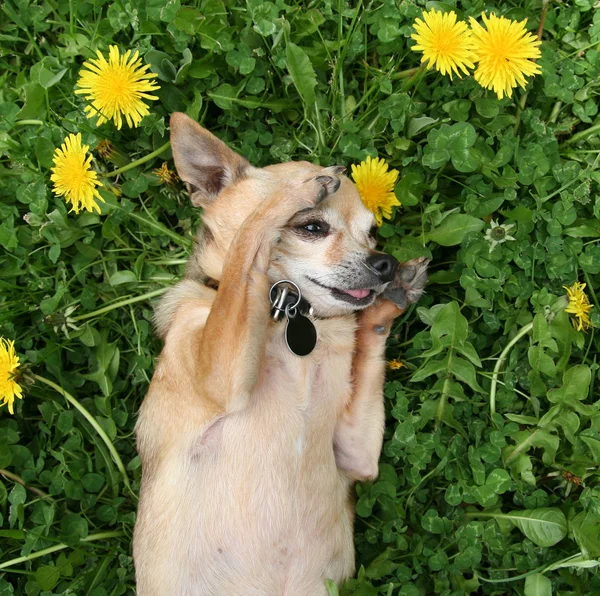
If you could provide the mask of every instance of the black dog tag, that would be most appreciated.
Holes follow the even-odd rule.
[[[307,317],[303,316],[300,312],[296,311],[293,317],[289,312],[286,312],[288,320],[285,333],[287,346],[292,352],[298,356],[305,356],[311,353],[315,348],[317,341],[317,332],[315,326]]]

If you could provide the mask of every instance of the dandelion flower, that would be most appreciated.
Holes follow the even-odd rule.
[[[102,139],[98,144],[96,148],[97,154],[103,159],[109,159],[113,156],[115,152],[115,148],[112,142],[108,139]]]
[[[515,224],[509,224],[499,225],[496,221],[492,220],[490,224],[491,227],[486,231],[485,237],[490,243],[490,254],[497,245],[509,241],[515,241],[514,237],[507,233],[513,228]]]
[[[168,168],[167,162],[163,162],[160,168],[154,169],[153,172],[159,179],[163,183],[168,185],[172,185],[176,183],[179,178],[176,173]]]
[[[591,325],[589,313],[593,306],[589,302],[588,298],[584,291],[586,284],[575,282],[571,287],[564,286],[567,292],[569,303],[564,312],[574,315],[572,321],[575,328],[579,331],[588,329]]]
[[[429,61],[426,68],[430,69],[433,67],[444,75],[449,73],[451,80],[454,72],[460,77],[460,70],[465,74],[469,74],[468,68],[474,68],[474,46],[471,33],[466,23],[461,21],[457,22],[457,16],[455,12],[442,13],[433,9],[423,13],[424,21],[418,18],[415,21],[414,27],[415,31],[411,36],[417,43],[412,49],[423,53],[421,62]]]
[[[382,226],[382,216],[388,219],[392,217],[392,207],[401,205],[394,193],[394,189],[399,173],[396,169],[388,171],[388,165],[384,159],[369,157],[359,165],[351,167],[352,176],[364,205],[374,214],[378,226]]]
[[[15,379],[16,372],[19,366],[19,360],[14,348],[14,341],[7,340],[0,336],[0,405],[8,405],[8,409],[11,414],[14,414],[14,402],[15,398],[22,399],[22,389]]]
[[[75,320],[72,316],[75,311],[78,307],[78,305],[72,305],[65,309],[64,313],[57,312],[47,316],[45,320],[49,325],[53,327],[55,333],[61,330],[69,340],[70,338],[69,333],[69,329],[78,330],[81,328],[75,324]]]
[[[525,77],[541,73],[541,67],[532,61],[541,57],[539,46],[541,42],[525,28],[526,20],[519,22],[502,17],[496,17],[493,12],[489,18],[482,14],[482,18],[486,28],[482,27],[474,18],[470,18],[475,49],[477,68],[474,74],[476,81],[486,89],[493,89],[500,100],[504,96],[511,97],[513,89],[518,85],[525,87],[527,81]]]
[[[84,62],[75,93],[84,95],[91,104],[84,108],[88,118],[98,117],[97,126],[112,119],[119,130],[122,126],[123,116],[130,127],[138,126],[143,117],[148,114],[149,110],[143,99],[155,100],[157,97],[148,93],[160,88],[152,79],[156,78],[157,74],[145,72],[151,67],[143,64],[137,50],[132,56],[130,49],[121,56],[117,46],[110,46],[108,62],[101,52],[97,50],[97,58]]]
[[[397,359],[393,359],[393,360],[388,361],[387,365],[390,370],[398,370],[406,366],[405,365],[402,361],[401,361]]]
[[[70,134],[60,148],[55,149],[51,180],[55,183],[53,190],[58,196],[64,196],[65,200],[72,205],[71,211],[78,213],[82,208],[90,212],[96,211],[100,214],[100,209],[95,199],[103,201],[96,187],[103,185],[97,178],[97,173],[90,167],[92,156],[87,154],[89,146],[81,144],[81,134],[74,135]]]

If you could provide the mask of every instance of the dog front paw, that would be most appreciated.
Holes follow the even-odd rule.
[[[328,168],[324,168],[319,175],[306,179],[303,184],[305,189],[310,189],[308,202],[313,206],[319,204],[328,196],[337,192],[340,186],[341,182],[339,175],[343,172],[344,168],[340,166],[335,166]]]
[[[409,305],[417,302],[424,292],[424,288],[427,280],[427,267],[430,260],[424,257],[420,257],[415,259],[402,263],[398,267],[395,279],[391,282],[383,293],[382,297],[389,300],[398,306],[402,310],[406,309]]]

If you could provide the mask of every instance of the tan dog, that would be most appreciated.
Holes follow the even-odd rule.
[[[155,319],[165,345],[137,423],[138,448],[144,469],[134,543],[138,596],[316,596],[326,594],[325,578],[340,582],[354,572],[352,483],[376,478],[384,428],[383,386],[385,341],[394,318],[421,295],[425,281],[426,261],[420,260],[398,267],[394,258],[374,251],[373,216],[363,205],[353,182],[341,175],[343,168],[293,162],[257,169],[182,113],[171,117],[172,148],[179,176],[187,183],[193,204],[204,206],[203,227],[185,279],[173,288],[161,302]],[[286,279],[295,282],[312,310],[308,316],[319,334],[314,350],[303,358],[291,352],[284,339],[286,321],[273,321],[269,296],[272,283]],[[380,297],[385,291],[397,304]]]

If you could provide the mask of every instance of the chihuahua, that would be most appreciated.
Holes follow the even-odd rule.
[[[325,596],[327,578],[339,584],[354,573],[352,488],[355,481],[376,479],[384,429],[383,385],[385,368],[384,346],[394,319],[421,296],[426,280],[426,259],[399,264],[392,256],[376,251],[374,216],[363,204],[355,185],[343,175],[344,167],[323,167],[306,162],[290,162],[257,169],[186,115],[177,112],[171,118],[172,151],[179,176],[186,183],[193,205],[204,208],[201,228],[184,279],[163,296],[156,313],[156,329],[165,343],[136,425],[137,443],[142,465],[142,484],[133,544],[138,596]]]

